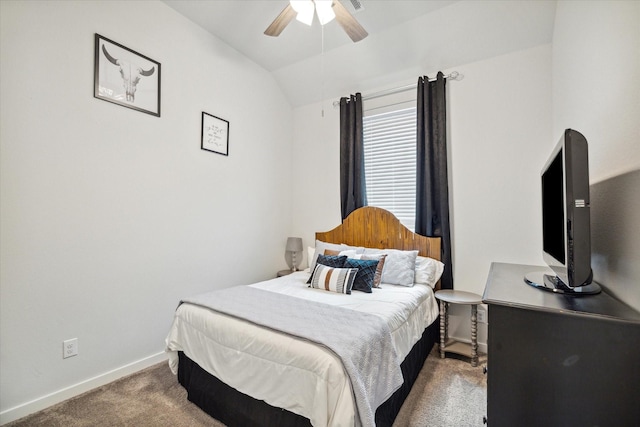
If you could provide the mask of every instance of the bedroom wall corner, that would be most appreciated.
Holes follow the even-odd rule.
[[[215,288],[244,284],[273,277],[283,262],[284,245],[291,230],[291,107],[271,74],[159,1],[97,2],[59,1],[1,1],[0,6],[0,235],[0,423],[6,423],[26,408],[36,409],[64,390],[82,391],[82,384],[158,355],[162,350],[179,298]],[[96,99],[92,96],[95,32],[162,63],[161,118]],[[229,157],[200,149],[202,110],[230,121]],[[62,360],[62,341],[78,337],[79,355]]]

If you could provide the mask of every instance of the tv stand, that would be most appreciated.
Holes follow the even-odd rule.
[[[556,293],[570,295],[574,296],[593,295],[597,294],[601,292],[601,287],[597,282],[593,281],[589,284],[573,288],[567,286],[555,275],[551,272],[543,271],[533,271],[525,274],[524,281],[528,284],[539,289]]]
[[[640,313],[609,295],[605,289],[599,294],[581,298],[550,292],[542,292],[524,283],[524,274],[545,268],[527,265],[492,263],[482,301],[488,305],[488,336],[487,421],[492,427],[529,425],[534,426],[636,426],[640,417],[640,406],[638,402],[638,386],[640,379]]]

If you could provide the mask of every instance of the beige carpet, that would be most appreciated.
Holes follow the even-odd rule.
[[[436,346],[428,358],[409,395],[405,401],[394,423],[394,427],[454,427],[483,426],[483,416],[486,416],[487,391],[486,386],[486,376],[482,371],[482,366],[487,365],[487,355],[480,356],[478,367],[471,367],[468,361],[451,358],[440,359]]]
[[[214,420],[186,399],[186,392],[177,382],[176,377],[172,375],[166,363],[162,363],[76,397],[6,425],[13,427],[45,426],[49,427],[120,426],[202,426],[223,427],[222,423]],[[452,426],[482,426],[482,418],[486,413],[486,379],[482,372],[481,366],[486,363],[486,357],[481,357],[479,368],[472,368],[468,362],[451,358],[441,360],[435,350],[427,360],[418,379],[397,418],[394,427]]]

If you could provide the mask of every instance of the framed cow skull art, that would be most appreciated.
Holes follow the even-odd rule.
[[[95,33],[94,97],[129,108],[160,117],[161,84],[160,86],[161,64],[122,45]]]

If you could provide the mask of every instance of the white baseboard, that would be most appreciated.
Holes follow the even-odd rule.
[[[0,412],[0,426],[41,410],[58,403],[93,389],[99,387],[136,372],[161,362],[165,361],[168,357],[165,352],[160,352],[105,373],[49,394],[34,400]]]

